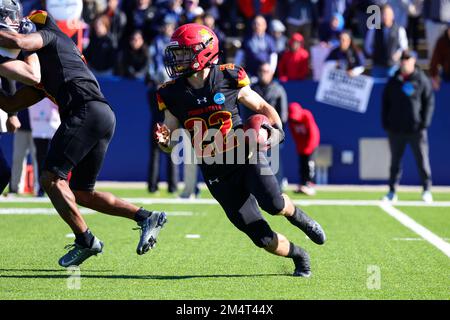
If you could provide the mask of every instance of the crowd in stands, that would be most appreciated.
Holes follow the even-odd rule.
[[[244,66],[249,74],[256,77],[260,64],[269,63],[281,81],[306,79],[311,76],[311,47],[318,46],[330,49],[327,60],[336,59],[340,68],[347,69],[350,75],[359,75],[368,65],[374,77],[387,77],[397,70],[400,53],[408,47],[422,51],[424,60],[433,76],[436,89],[441,79],[449,80],[448,54],[449,46],[450,6],[448,1],[440,0],[238,0],[83,0],[82,20],[83,24],[83,50],[90,66],[97,75],[115,75],[131,78],[145,79],[158,83],[167,79],[164,71],[163,60],[164,48],[177,26],[191,22],[202,23],[213,29],[220,40],[223,62],[232,62]],[[34,9],[45,9],[45,0],[32,0],[25,3],[25,14]],[[378,5],[382,10],[378,17],[371,19],[371,15],[377,12],[366,9],[371,5]],[[376,29],[368,28],[369,21],[381,23]],[[436,52],[433,57],[435,45],[439,42]]]
[[[148,86],[148,97],[152,118],[152,126],[162,119],[162,113],[158,111],[155,92],[157,87],[169,79],[164,66],[164,50],[178,25],[194,22],[206,25],[216,33],[220,43],[220,63],[233,63],[244,66],[252,81],[254,89],[278,110],[284,124],[289,125],[294,136],[299,135],[297,142],[308,142],[307,146],[297,144],[302,178],[300,193],[313,194],[314,190],[309,187],[313,179],[311,160],[320,135],[311,113],[296,103],[288,105],[286,94],[279,82],[317,78],[314,74],[320,71],[312,62],[318,51],[323,58],[322,63],[331,61],[351,77],[366,73],[374,77],[387,78],[397,72],[402,60],[402,55],[409,47],[418,52],[420,65],[428,69],[434,90],[439,90],[442,81],[450,81],[450,1],[446,0],[73,0],[82,2],[83,7],[80,19],[75,25],[79,26],[77,41],[92,71],[98,76],[114,75],[127,78],[144,80]],[[159,177],[159,149],[151,144],[148,183],[148,192],[157,192]],[[185,169],[186,188],[181,196],[186,198],[198,193],[195,167]],[[169,174],[169,192],[176,192],[178,170],[169,160],[167,170]],[[29,14],[32,10],[41,9],[49,11],[44,0],[24,1],[24,13]],[[24,150],[16,156],[19,169],[26,153],[35,153],[30,148],[31,134],[17,150]],[[282,186],[284,178],[281,167],[277,178]],[[11,184],[12,193],[16,192],[18,181]],[[17,180],[21,173],[12,174]],[[304,139],[305,131],[310,138]]]

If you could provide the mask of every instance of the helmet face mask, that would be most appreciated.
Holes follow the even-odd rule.
[[[0,24],[5,26],[5,25],[15,30],[19,28],[20,21],[22,18],[22,8],[20,2],[17,0],[0,0]]]
[[[211,30],[204,26],[196,24],[187,24],[178,28],[172,37],[170,44],[166,47],[164,61],[167,73],[172,78],[183,76],[189,76],[210,66],[219,53],[218,46],[218,40],[216,36]]]

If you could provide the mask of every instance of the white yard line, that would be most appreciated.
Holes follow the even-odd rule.
[[[0,208],[0,215],[56,215],[57,213],[55,209],[51,208]],[[169,211],[165,212],[170,216],[192,216],[194,212],[190,211]],[[89,209],[84,208],[80,208],[81,214],[92,214],[96,213],[96,211]]]
[[[424,227],[402,212],[386,202],[373,200],[293,200],[295,204],[301,206],[377,206],[408,228],[450,257],[450,244]],[[127,198],[126,200],[134,203],[147,204],[167,204],[190,205],[212,205],[217,204],[216,199],[195,199],[191,200],[181,199],[153,198]],[[56,214],[56,211],[52,208],[0,208],[0,214],[1,215],[47,215]],[[418,201],[400,201],[394,204],[397,206],[423,207],[446,207],[450,208],[450,201],[434,202],[430,204]],[[2,202],[5,203],[51,203],[48,198],[5,198],[0,201],[0,207]],[[168,216],[191,216],[195,213],[191,211],[169,211]],[[86,214],[96,213],[93,210],[81,208],[81,213]]]
[[[328,199],[324,200],[314,199],[309,200],[307,199],[298,200],[292,200],[296,205],[303,206],[334,206],[332,205],[341,206],[381,206],[384,202],[377,200],[338,200]],[[149,205],[153,204],[196,205],[209,204],[213,205],[218,204],[216,200],[212,198],[198,199],[159,198],[125,198],[124,200],[134,203],[145,204]],[[450,207],[450,201],[436,201],[429,204],[422,201],[398,201],[395,206],[429,207]],[[0,208],[3,203],[51,203],[48,198],[4,198],[0,200]]]
[[[448,243],[438,236],[415,221],[407,215],[399,210],[395,208],[390,204],[386,203],[383,203],[379,205],[380,208],[392,217],[411,230],[420,236],[434,246],[440,250],[446,255],[450,258],[450,244]]]

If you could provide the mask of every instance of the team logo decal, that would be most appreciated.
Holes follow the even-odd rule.
[[[409,81],[404,83],[402,89],[404,93],[408,96],[412,96],[415,90],[414,85],[410,82]]]
[[[197,104],[207,103],[207,97],[203,97],[202,99],[197,99]]]
[[[203,43],[207,43],[210,39],[212,41],[209,44],[209,48],[212,49],[214,45],[214,39],[212,35],[209,31],[205,29],[201,29],[199,32],[200,36],[201,36],[202,40]]]
[[[224,94],[219,92],[220,93],[216,93],[213,98],[215,103],[220,105],[223,104],[224,104],[225,100],[225,96]]]

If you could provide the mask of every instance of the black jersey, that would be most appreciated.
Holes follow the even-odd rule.
[[[190,132],[194,149],[196,152],[198,149],[195,144],[195,135],[200,132],[194,128],[195,121],[202,124],[201,136],[203,137],[203,131],[212,128],[218,129],[220,134],[227,139],[229,131],[242,127],[242,120],[239,113],[238,102],[237,98],[240,89],[250,83],[249,79],[244,69],[233,64],[225,64],[223,65],[213,65],[202,89],[195,89],[190,85],[185,77],[181,77],[172,81],[165,83],[157,92],[158,105],[160,110],[168,109],[178,120],[182,126]],[[200,164],[203,174],[208,177],[220,176],[229,170],[233,169],[231,165],[224,168],[224,164],[208,164],[201,162]],[[213,148],[214,152],[228,152],[231,146],[221,146],[216,144]],[[212,141],[203,141],[202,150],[207,150],[206,145],[213,143]]]
[[[60,29],[52,17],[46,11],[37,11],[28,17],[36,25],[37,31],[41,34],[44,44],[43,48],[36,51],[40,61],[41,67],[42,80],[38,87],[45,90],[46,94],[58,105],[62,114],[72,108],[89,101],[98,101],[107,102],[100,90],[98,82],[87,66],[83,56],[73,41],[65,34]]]

